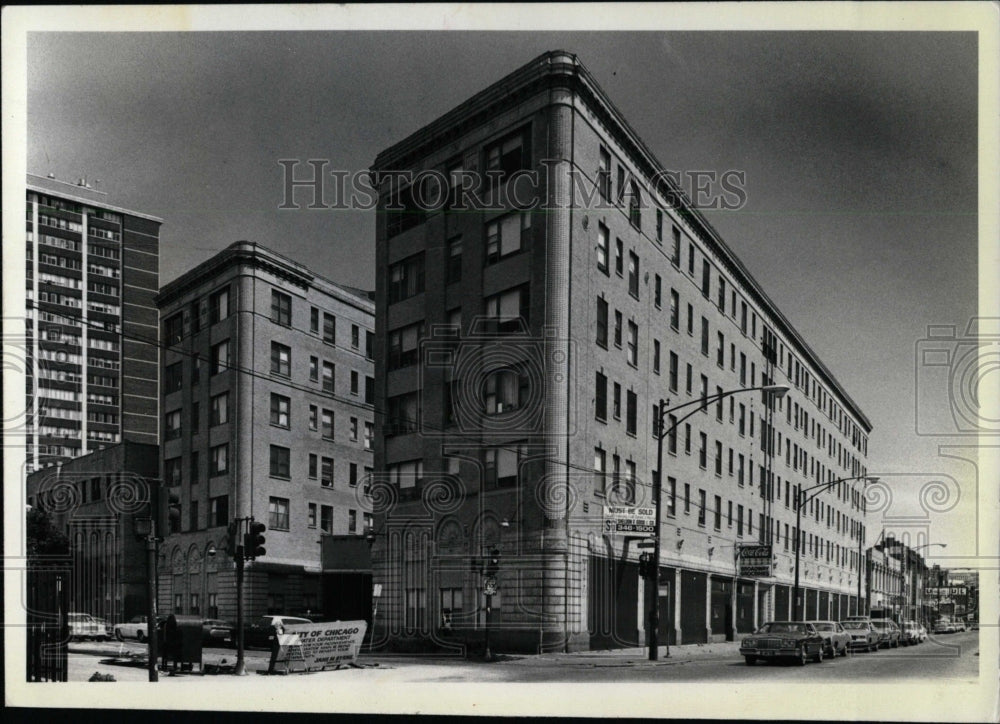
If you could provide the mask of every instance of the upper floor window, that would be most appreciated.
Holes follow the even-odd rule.
[[[598,186],[599,192],[602,200],[608,202],[611,200],[611,157],[609,151],[602,146],[599,151]]]
[[[681,234],[680,229],[673,225],[672,230],[673,247],[671,261],[675,267],[679,267],[681,259]]]
[[[639,296],[639,258],[635,252],[629,251],[629,272],[628,279],[629,293],[638,300]]]
[[[485,314],[489,319],[488,332],[494,333],[517,332],[524,330],[530,318],[529,297],[528,286],[524,285],[492,296],[485,299]]]
[[[268,510],[269,514],[269,519],[268,524],[270,529],[275,530],[289,530],[289,499],[274,497],[270,497]]]
[[[421,322],[397,330],[391,331],[388,336],[388,353],[387,366],[389,370],[412,366],[419,362],[419,344],[423,334],[423,323]]]
[[[180,342],[183,336],[183,313],[177,313],[164,321],[164,340],[167,345],[172,345]]]
[[[336,318],[333,314],[325,313],[323,315],[323,341],[330,344],[336,344]]]
[[[426,217],[426,210],[416,199],[414,193],[415,189],[412,185],[397,190],[391,194],[385,206],[386,220],[386,236],[390,238],[400,233],[423,223]]]
[[[217,344],[212,347],[211,370],[212,375],[218,374],[229,368],[229,348],[228,339]]]
[[[224,288],[211,295],[210,300],[210,323],[215,323],[228,317],[230,313],[229,294],[229,288]]]
[[[484,150],[486,173],[501,180],[517,171],[528,168],[530,164],[530,156],[528,127],[524,127],[486,146]]]
[[[271,313],[271,322],[285,326],[291,326],[291,306],[292,300],[290,295],[280,292],[276,290],[272,290]]]
[[[291,348],[277,342],[271,342],[271,373],[287,377],[290,376],[290,370],[291,364],[290,360],[291,354]]]
[[[603,224],[598,224],[597,262],[598,269],[606,275],[609,275],[609,229]]]
[[[461,281],[462,275],[462,237],[458,236],[448,241],[448,257],[446,263],[446,283],[450,284]]]
[[[389,266],[389,277],[388,300],[390,304],[407,299],[424,291],[424,256],[422,252]]]
[[[488,224],[486,234],[487,245],[485,258],[487,265],[495,263],[501,259],[526,249],[530,240],[531,216],[529,212],[524,211],[507,215]]]

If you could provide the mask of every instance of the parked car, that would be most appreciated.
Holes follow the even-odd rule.
[[[875,630],[870,622],[861,620],[847,620],[842,622],[842,626],[851,636],[850,649],[872,652],[878,649],[879,635]]]
[[[974,631],[978,631],[979,629],[979,624],[978,620],[974,620],[969,623],[969,630]]]
[[[967,628],[965,621],[961,619],[957,619],[954,623],[956,633],[957,632],[966,632]]]
[[[900,627],[901,633],[900,642],[905,645],[915,645],[921,643],[920,632],[920,628],[915,621],[909,620],[911,621],[904,621]]]
[[[825,643],[824,655],[831,658],[837,655],[846,656],[852,636],[845,630],[840,623],[833,621],[811,621],[811,623],[823,638]]]
[[[887,648],[898,648],[900,642],[901,634],[900,629],[896,623],[890,619],[876,619],[871,622],[873,627],[879,635],[879,646]]]
[[[143,615],[135,615],[127,622],[115,625],[113,633],[117,640],[135,639],[141,642],[145,642],[148,636],[147,616]],[[161,622],[165,621],[166,616],[157,616],[157,621]]]
[[[935,624],[933,628],[933,633],[937,634],[952,633],[955,631],[953,625],[948,619],[939,619]]]
[[[226,645],[228,641],[232,639],[235,631],[235,626],[228,622],[217,619],[204,619],[202,623],[203,631],[203,646],[221,646]]]
[[[758,659],[773,659],[782,658],[791,659],[803,666],[809,658],[821,663],[824,655],[825,641],[812,623],[801,621],[797,622],[781,621],[765,623],[752,635],[741,642],[740,654],[744,656],[748,665],[754,665]]]
[[[77,612],[71,612],[67,614],[70,639],[77,639],[82,640],[86,639],[99,640],[107,639],[107,627],[105,622],[101,619],[96,619],[89,614]]]
[[[265,615],[260,617],[254,622],[244,627],[244,647],[253,647],[270,648],[276,633],[281,633],[285,625],[294,624],[303,624],[314,623],[310,619],[284,615]],[[235,630],[230,636],[230,640],[234,640]]]
[[[928,634],[927,628],[923,625],[918,625],[918,632],[919,640],[921,643],[927,640]]]

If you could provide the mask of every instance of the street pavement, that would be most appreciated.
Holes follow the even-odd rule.
[[[844,682],[922,678],[972,679],[978,676],[978,633],[968,632],[934,637],[918,646],[859,653],[801,667],[772,661],[748,667],[738,653],[738,642],[673,646],[655,662],[648,661],[648,650],[639,648],[532,655],[499,655],[497,661],[491,662],[454,656],[365,654],[358,658],[360,666],[304,675],[346,681],[413,683],[420,682],[468,682],[739,681],[776,681],[823,680]],[[70,646],[69,681],[87,681],[94,672],[113,675],[116,681],[147,682],[149,674],[141,661],[146,647],[133,642],[76,643]],[[248,650],[245,658],[249,677],[228,676],[237,654],[233,649],[206,648],[202,657],[208,675],[159,673],[160,681],[172,685],[178,682],[211,682],[212,686],[239,687],[245,681],[255,687],[267,688],[303,675],[261,676],[257,672],[267,670],[268,651]]]

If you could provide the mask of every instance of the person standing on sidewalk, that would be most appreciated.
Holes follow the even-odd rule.
[[[281,647],[280,638],[284,632],[284,625],[279,621],[273,625],[274,633],[271,642],[271,654],[267,674],[275,674],[274,670],[279,652]]]

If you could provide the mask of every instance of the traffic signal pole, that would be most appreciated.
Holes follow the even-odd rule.
[[[157,660],[158,656],[158,633],[156,625],[156,572],[157,544],[154,529],[146,539],[147,563],[147,591],[148,603],[147,612],[148,678],[149,682],[158,682]]]
[[[243,586],[244,582],[244,553],[242,545],[237,545],[234,552],[234,560],[236,567],[237,622],[237,661],[235,666],[234,675],[241,676],[247,675],[245,663],[244,634]]]
[[[649,623],[650,629],[648,638],[649,644],[649,661],[656,661],[659,657],[658,631],[659,627],[659,591],[661,504],[662,479],[663,475],[663,445],[665,422],[664,418],[666,406],[665,400],[660,398],[657,408],[656,428],[657,438],[657,473],[653,480],[652,494],[654,505],[654,545],[652,553],[652,569],[649,579],[652,590]]]

